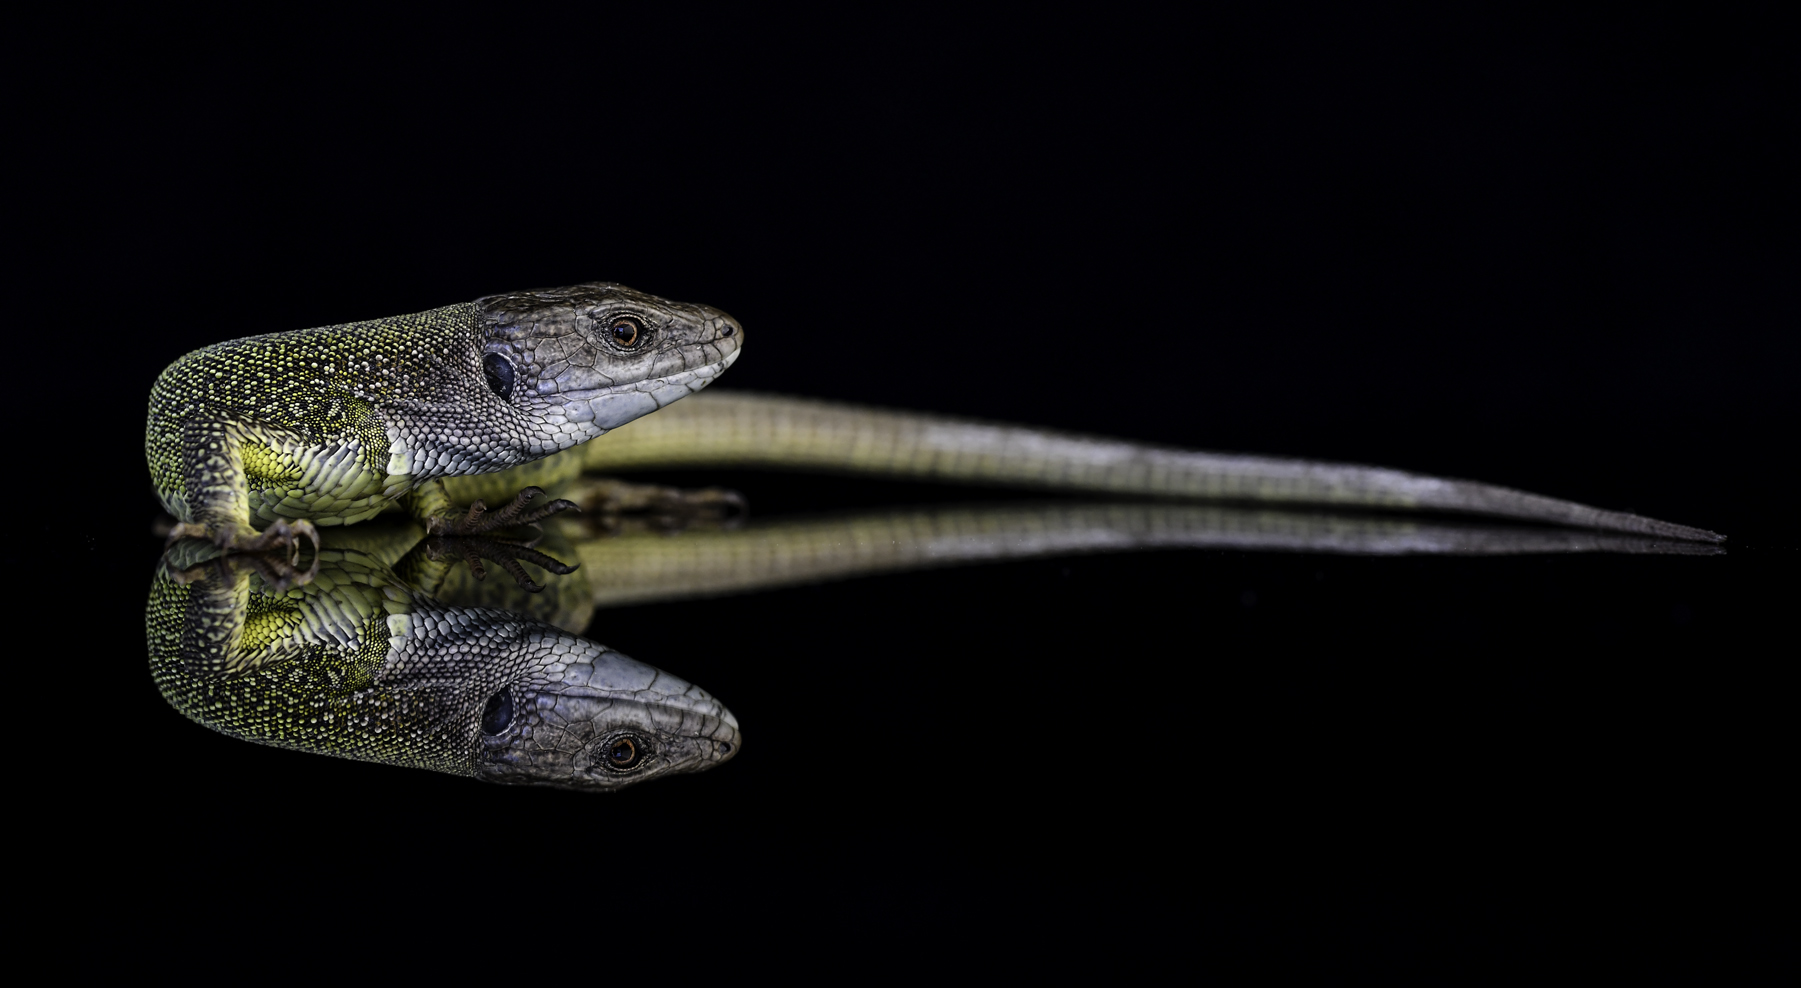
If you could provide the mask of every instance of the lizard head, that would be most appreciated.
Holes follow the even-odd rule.
[[[477,300],[479,344],[470,373],[479,373],[526,459],[536,458],[587,441],[701,389],[735,361],[744,335],[737,321],[713,307],[668,301],[611,282],[490,296]]]
[[[484,697],[469,703],[470,726],[478,738],[473,775],[486,781],[610,792],[656,777],[705,770],[732,758],[740,743],[737,721],[724,706],[699,687],[590,641],[544,628],[530,637],[533,659],[507,682],[490,685]]]

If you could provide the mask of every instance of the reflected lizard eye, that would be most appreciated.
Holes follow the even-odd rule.
[[[620,317],[614,320],[611,329],[611,334],[615,342],[622,347],[629,348],[635,347],[645,334],[639,321],[630,317]]]
[[[490,697],[483,710],[481,720],[481,731],[487,735],[498,735],[508,727],[513,717],[513,704],[510,688],[506,688]]]
[[[504,400],[509,399],[514,390],[515,372],[510,360],[500,354],[489,352],[483,358],[483,371],[486,382],[491,391]]]

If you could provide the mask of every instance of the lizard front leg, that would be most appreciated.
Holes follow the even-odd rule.
[[[275,520],[259,532],[251,522],[248,476],[245,467],[246,444],[259,441],[236,423],[192,422],[182,428],[184,518],[171,528],[166,546],[187,538],[209,541],[227,555],[254,555],[259,557],[258,569],[282,588],[310,581],[317,571],[319,536],[313,524],[304,518]],[[313,560],[308,570],[299,569],[302,542],[312,543]]]

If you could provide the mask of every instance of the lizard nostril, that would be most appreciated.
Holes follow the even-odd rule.
[[[721,331],[721,336],[729,338],[736,334],[736,327],[730,324],[726,324]]]

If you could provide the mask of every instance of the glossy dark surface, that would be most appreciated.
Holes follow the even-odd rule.
[[[829,944],[931,965],[967,944],[989,963],[1249,958],[1274,972],[1459,972],[1483,963],[1544,968],[1571,943],[1611,970],[1759,968],[1778,940],[1775,890],[1792,887],[1793,441],[1797,261],[1787,107],[1758,25],[1423,23],[1405,18],[1209,26],[1115,22],[940,26],[906,17],[815,47],[732,20],[656,24],[608,36],[681,37],[684,51],[730,56],[730,80],[692,66],[632,80],[580,60],[546,59],[538,72],[360,73],[354,93],[309,70],[432,49],[409,29],[287,55],[211,48],[98,83],[77,185],[44,222],[81,276],[60,316],[116,358],[79,440],[119,459],[82,490],[91,572],[117,575],[118,601],[90,592],[78,621],[112,671],[85,681],[114,758],[100,779],[33,766],[24,784],[84,821],[128,807],[95,861],[123,909],[153,912],[169,886],[249,881],[215,841],[281,841],[296,869],[344,863],[344,822],[356,820],[355,858],[445,862],[414,880],[418,900],[452,899],[523,847],[537,882],[571,833],[604,833],[606,884],[658,905],[716,901],[718,959],[834,970]],[[608,798],[511,788],[249,747],[172,714],[143,674],[139,593],[158,552],[137,440],[150,379],[181,351],[227,337],[413,311],[505,290],[596,278],[724,307],[755,338],[724,384],[973,415],[1191,446],[1364,462],[1489,481],[1726,532],[1727,556],[1378,559],[1192,552],[1025,562],[601,613],[588,636],[703,685],[740,716],[746,742],[730,766]],[[710,473],[661,479],[737,486],[760,514],[970,496],[907,486]]]

